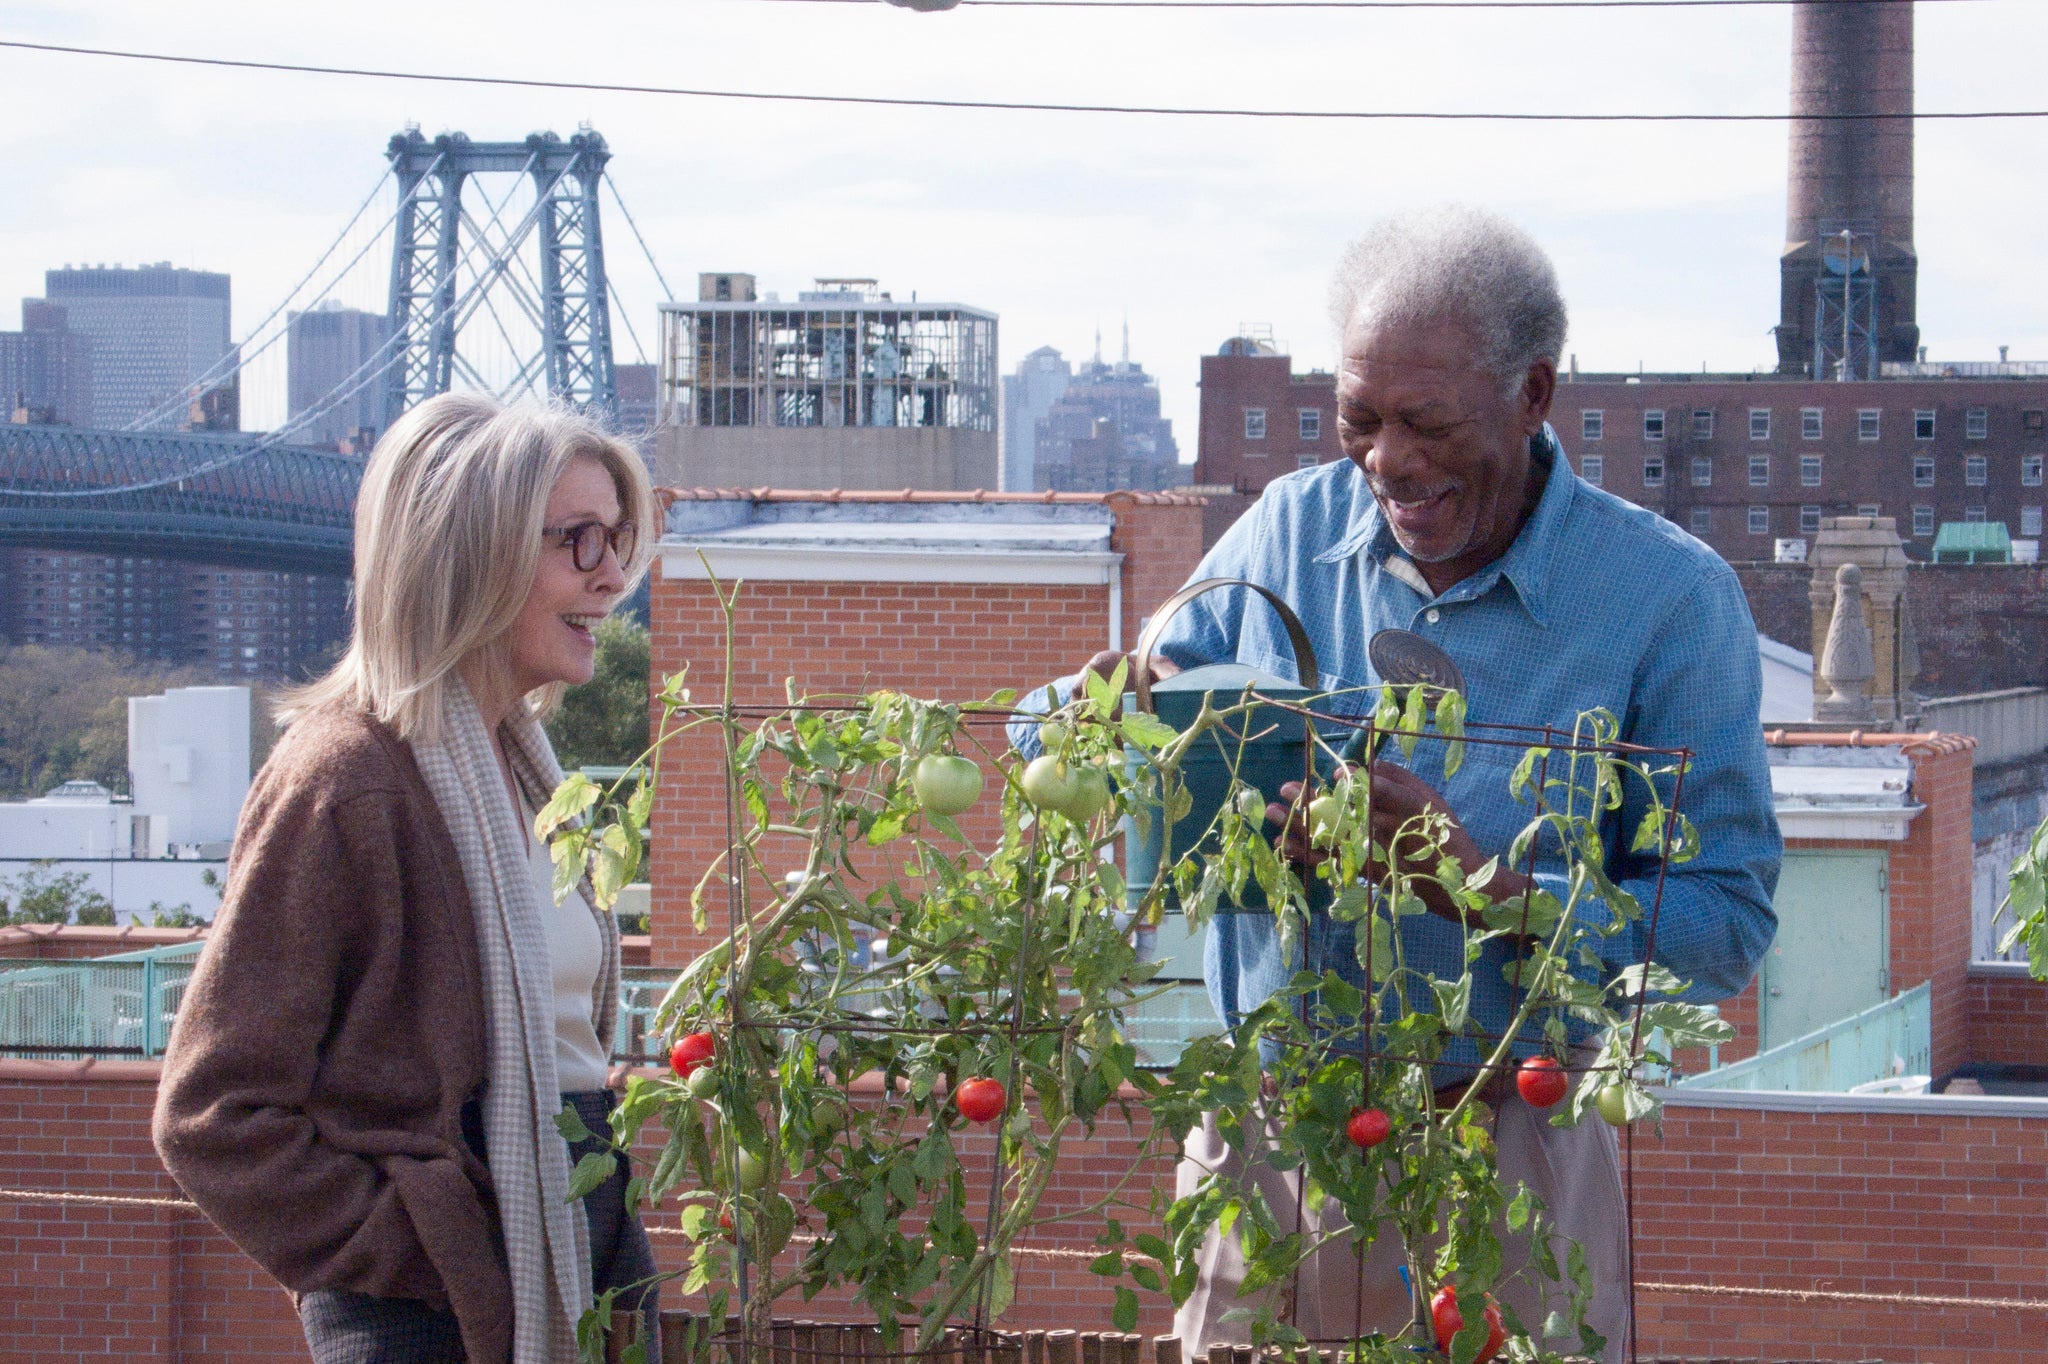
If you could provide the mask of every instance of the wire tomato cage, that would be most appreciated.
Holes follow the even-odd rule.
[[[1269,694],[1252,685],[1242,691],[1243,702],[1299,716],[1316,738],[1304,748],[1301,778],[1305,792],[1319,781],[1317,751],[1334,754],[1325,737],[1350,733],[1371,754],[1388,741],[1440,740],[1470,747],[1522,750],[1522,789],[1532,810],[1531,829],[1558,814],[1552,793],[1561,790],[1569,807],[1577,796],[1613,797],[1607,784],[1623,780],[1625,766],[1642,777],[1658,822],[1648,848],[1639,837],[1630,855],[1654,851],[1655,872],[1647,905],[1642,907],[1642,965],[1654,960],[1658,921],[1669,867],[1688,833],[1680,811],[1692,750],[1636,745],[1584,720],[1572,729],[1479,721],[1461,722],[1454,737],[1387,720],[1385,710],[1363,715],[1343,707],[1344,694],[1327,693],[1303,702]],[[980,1017],[938,1020],[906,1014],[886,1018],[826,1008],[780,1017],[749,1017],[733,981],[744,939],[754,932],[752,900],[772,881],[748,872],[743,823],[760,819],[761,790],[749,791],[734,761],[740,727],[843,717],[874,704],[874,697],[797,697],[778,705],[677,706],[673,711],[718,724],[725,737],[723,890],[728,902],[722,1030],[729,1039],[745,1033],[788,1035],[799,1029],[818,1035],[906,1040],[955,1037],[971,1045],[1000,1038],[1010,1063],[1006,1093],[1019,1096],[1020,1049],[1029,1039],[1069,1031],[1067,1019],[1027,1017],[1030,952],[1019,951],[1007,996],[994,992]],[[845,1341],[807,1344],[781,1321],[750,1315],[752,1282],[747,1237],[734,1238],[733,1266],[739,1328],[709,1335],[698,1343],[748,1353],[771,1348],[775,1356],[845,1358]],[[950,1352],[1004,1357],[1014,1333],[994,1331],[993,1275],[983,1275],[967,1320],[947,1319],[945,1333],[911,1349],[873,1353],[878,1341],[862,1345],[862,1358],[891,1359]],[[1004,776],[1003,810],[1017,810],[1015,767],[1007,742],[986,732],[1024,714],[1008,704],[951,708],[949,741],[974,750]],[[1507,1072],[1485,1060],[1394,1055],[1375,1048],[1375,1028],[1370,1022],[1357,1030],[1359,1074],[1368,1091],[1376,1066],[1461,1072],[1474,1077],[1463,1086],[1478,1089],[1501,1082]],[[978,1227],[978,1245],[994,1244],[1006,1174],[1004,1137],[990,1143],[987,1201]],[[1651,994],[1645,969],[1629,1001],[1627,1056],[1642,1055],[1645,1010]],[[1633,1130],[1623,1126],[1625,1189],[1630,1221],[1628,1277],[1631,1310],[1635,1295]],[[1027,861],[1036,863],[1048,831],[1043,811],[1021,819]],[[1027,944],[1045,907],[1035,892],[1017,901],[1019,942]],[[1533,878],[1545,851],[1540,835],[1523,840],[1512,869]],[[1469,1024],[1457,1036],[1491,1050],[1508,1039],[1506,1033]],[[1357,1320],[1350,1338],[1297,1339],[1328,1357],[1328,1347],[1357,1345],[1366,1324]],[[1368,811],[1373,808],[1375,770],[1371,762],[1351,773]],[[1528,944],[1535,896],[1524,895],[1512,938]],[[1568,1056],[1562,1068],[1569,1076],[1613,1072],[1615,1064],[1579,1064]],[[1516,1018],[1523,995],[1525,972],[1509,976],[1509,1018]],[[1367,983],[1375,981],[1375,933],[1366,932],[1362,963]],[[1618,831],[1604,809],[1592,813],[1610,848]],[[1115,721],[1083,714],[1079,729],[1112,728]],[[1296,1177],[1296,1226],[1300,1226],[1307,1181]],[[1521,1030],[1512,1039],[1518,1044],[1542,1045],[1544,1035]],[[1595,772],[1592,791],[1572,789],[1581,771]],[[1126,770],[1123,800],[1112,815],[1136,800]],[[1310,1025],[1308,997],[1299,1000],[1300,1023]],[[1554,764],[1565,764],[1567,776],[1553,781]],[[1180,856],[1201,857],[1200,840]],[[1286,1295],[1290,1320],[1298,1291]],[[1252,743],[1260,736],[1247,732],[1233,737]],[[1316,869],[1302,867],[1303,888]],[[1301,1269],[1297,1264],[1292,1281],[1297,1291]]]

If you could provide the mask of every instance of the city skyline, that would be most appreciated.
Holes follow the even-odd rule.
[[[1556,255],[1575,323],[1569,348],[1589,370],[1769,369],[1784,208],[1785,125],[1426,125],[848,109],[239,73],[0,50],[0,68],[32,115],[4,131],[20,182],[44,187],[0,209],[0,290],[36,297],[43,271],[70,262],[161,260],[236,276],[238,340],[308,267],[382,171],[381,145],[406,120],[498,138],[592,121],[615,147],[617,180],[672,286],[738,262],[790,294],[823,269],[917,282],[925,297],[972,298],[1003,317],[1003,371],[1041,344],[1087,355],[1095,328],[1130,315],[1134,350],[1160,378],[1165,416],[1193,430],[1198,359],[1245,326],[1264,323],[1304,369],[1335,360],[1322,309],[1325,277],[1342,243],[1380,211],[1455,197],[1500,209],[1526,224]],[[624,37],[588,66],[554,61],[546,6],[514,5],[486,32],[446,14],[387,26],[375,1],[343,17],[217,3],[171,15],[123,2],[84,15],[18,6],[0,10],[0,31],[23,40],[403,69],[759,89],[1275,107],[1772,112],[1785,108],[1790,12],[1772,7],[1657,12],[1176,14],[1171,30],[1145,11],[912,14],[887,7],[713,0],[673,11],[619,4],[597,16]],[[2048,188],[2012,168],[2038,162],[2044,130],[2037,121],[1919,125],[1917,229],[1923,339],[1934,359],[2048,359],[2048,245],[2020,227],[2048,209]],[[2048,10],[1989,1],[1918,8],[1918,108],[1925,111],[2035,104],[2026,55],[2048,43]],[[621,220],[608,221],[610,267],[633,325],[650,352],[657,288]],[[382,309],[382,270],[374,272],[349,307]],[[701,51],[760,55],[702,76]],[[82,115],[65,95],[84,86],[103,91]],[[243,394],[249,425],[263,425],[263,393]],[[1158,62],[1111,60],[1134,44]],[[641,358],[621,327],[618,362]],[[388,50],[378,35],[400,30],[409,46]],[[828,217],[834,237],[821,252],[815,225]],[[917,158],[888,153],[913,137]]]

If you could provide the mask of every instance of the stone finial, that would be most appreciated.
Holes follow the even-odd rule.
[[[1842,564],[1835,574],[1835,604],[1818,673],[1830,690],[1829,695],[1815,702],[1814,714],[1816,721],[1869,721],[1875,718],[1869,692],[1876,673],[1872,637],[1863,609],[1862,571],[1855,563]]]

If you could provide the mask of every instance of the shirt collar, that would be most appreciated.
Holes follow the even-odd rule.
[[[1505,555],[1447,591],[1441,601],[1473,600],[1489,592],[1497,581],[1505,576],[1536,625],[1545,625],[1545,599],[1551,567],[1574,494],[1575,476],[1552,427],[1546,423],[1540,435],[1531,438],[1531,457],[1550,466],[1544,490],[1535,508]],[[1389,524],[1354,465],[1352,476],[1360,496],[1354,500],[1358,509],[1345,533],[1332,546],[1315,556],[1316,563],[1343,562],[1364,551],[1378,566],[1403,556]]]

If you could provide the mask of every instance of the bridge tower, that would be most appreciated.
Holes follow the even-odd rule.
[[[542,353],[526,366],[543,374],[549,395],[580,408],[614,412],[616,397],[598,193],[610,153],[602,136],[587,128],[566,140],[546,131],[517,142],[477,143],[458,132],[427,139],[413,128],[392,137],[387,149],[401,194],[394,235],[389,317],[399,351],[385,384],[384,426],[420,400],[449,390],[458,372],[458,336],[496,287],[518,292],[523,306],[537,316]],[[530,176],[537,196],[531,209],[493,241],[496,212],[487,219],[464,211],[464,187],[472,177],[488,174]],[[514,259],[531,236],[538,236],[538,297],[526,294]],[[471,257],[481,257],[468,288],[459,282]]]

